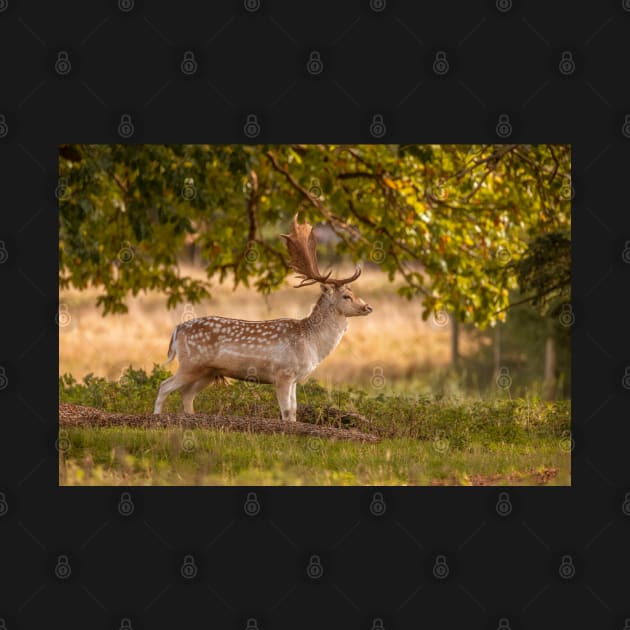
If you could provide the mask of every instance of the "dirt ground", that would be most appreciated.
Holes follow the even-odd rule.
[[[306,422],[286,422],[265,418],[231,416],[214,414],[162,414],[158,416],[151,414],[125,414],[105,412],[95,408],[65,403],[59,403],[59,427],[103,427],[124,426],[138,428],[178,427],[186,429],[205,428],[254,433],[280,433],[339,440],[377,443],[380,438],[376,435],[363,432],[355,428],[349,429],[326,425],[318,425]],[[369,421],[358,414],[352,413],[343,413],[330,408],[330,414],[339,416],[338,421],[351,422],[369,427]]]

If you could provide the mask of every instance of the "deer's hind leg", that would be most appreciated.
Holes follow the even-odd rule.
[[[185,385],[181,389],[181,393],[183,401],[184,413],[190,414],[194,414],[193,402],[196,395],[208,385],[212,381],[216,379],[213,375],[200,377],[196,380]]]
[[[197,374],[177,372],[176,374],[164,380],[160,385],[154,408],[154,414],[160,414],[165,400],[172,392],[195,383],[199,379],[199,375]],[[192,406],[192,399],[191,401],[191,408]]]

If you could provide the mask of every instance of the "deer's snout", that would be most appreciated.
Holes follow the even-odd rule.
[[[363,312],[366,314],[372,313],[373,312],[373,308],[368,304],[364,304],[363,307]]]

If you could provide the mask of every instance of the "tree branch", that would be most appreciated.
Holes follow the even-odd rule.
[[[366,178],[379,180],[382,177],[379,175],[371,172],[363,171],[357,171],[353,172],[342,172],[337,174],[336,177],[339,179]]]
[[[331,219],[333,214],[320,202],[318,198],[313,195],[300,184],[286,168],[281,167],[276,156],[270,150],[265,153],[275,170],[283,175],[290,185],[308,200],[312,204],[319,209],[326,218]]]
[[[565,282],[559,283],[549,288],[545,291],[537,294],[512,303],[505,307],[494,312],[498,314],[516,306],[536,301],[552,293],[557,290],[570,286],[570,282]]]
[[[317,208],[330,223],[332,228],[336,225],[341,227],[348,232],[352,231],[352,227],[347,223],[332,213],[320,200],[301,185],[286,168],[281,167],[276,156],[271,151],[267,151],[266,154],[275,170],[283,175],[293,188],[299,192],[305,199]]]
[[[126,196],[128,193],[128,186],[123,182],[122,181],[116,173],[112,173],[112,176],[114,180],[119,187],[125,194]]]
[[[553,146],[554,145],[547,145],[554,163],[554,169],[549,179],[549,184],[551,184],[556,175],[559,168],[559,163],[554,151]]]
[[[520,145],[515,144],[503,146],[488,156],[476,162],[472,165],[461,170],[456,173],[447,179],[459,179],[464,175],[473,170],[477,167],[485,163],[493,162],[497,162],[503,158],[508,153],[514,150],[514,149]]]
[[[256,171],[250,170],[251,190],[247,204],[247,211],[249,222],[249,228],[248,241],[254,241],[258,232],[258,219],[257,214],[259,195],[258,177]]]

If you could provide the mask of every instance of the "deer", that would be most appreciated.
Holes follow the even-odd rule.
[[[300,319],[283,318],[270,320],[256,321],[210,316],[191,319],[176,326],[172,333],[165,365],[177,358],[179,363],[177,373],[161,382],[155,403],[154,414],[160,414],[166,398],[174,391],[180,390],[185,414],[194,414],[193,400],[198,393],[211,383],[224,382],[226,378],[275,385],[282,420],[295,422],[297,418],[296,385],[307,377],[337,346],[348,328],[347,318],[368,315],[374,310],[363,300],[355,296],[349,285],[361,275],[361,267],[357,266],[354,274],[346,278],[331,278],[332,270],[325,275],[319,271],[316,252],[317,241],[310,223],[298,223],[296,214],[291,225],[290,233],[279,235],[285,239],[290,259],[289,266],[301,281],[294,289],[319,283],[321,294],[307,317]]]

